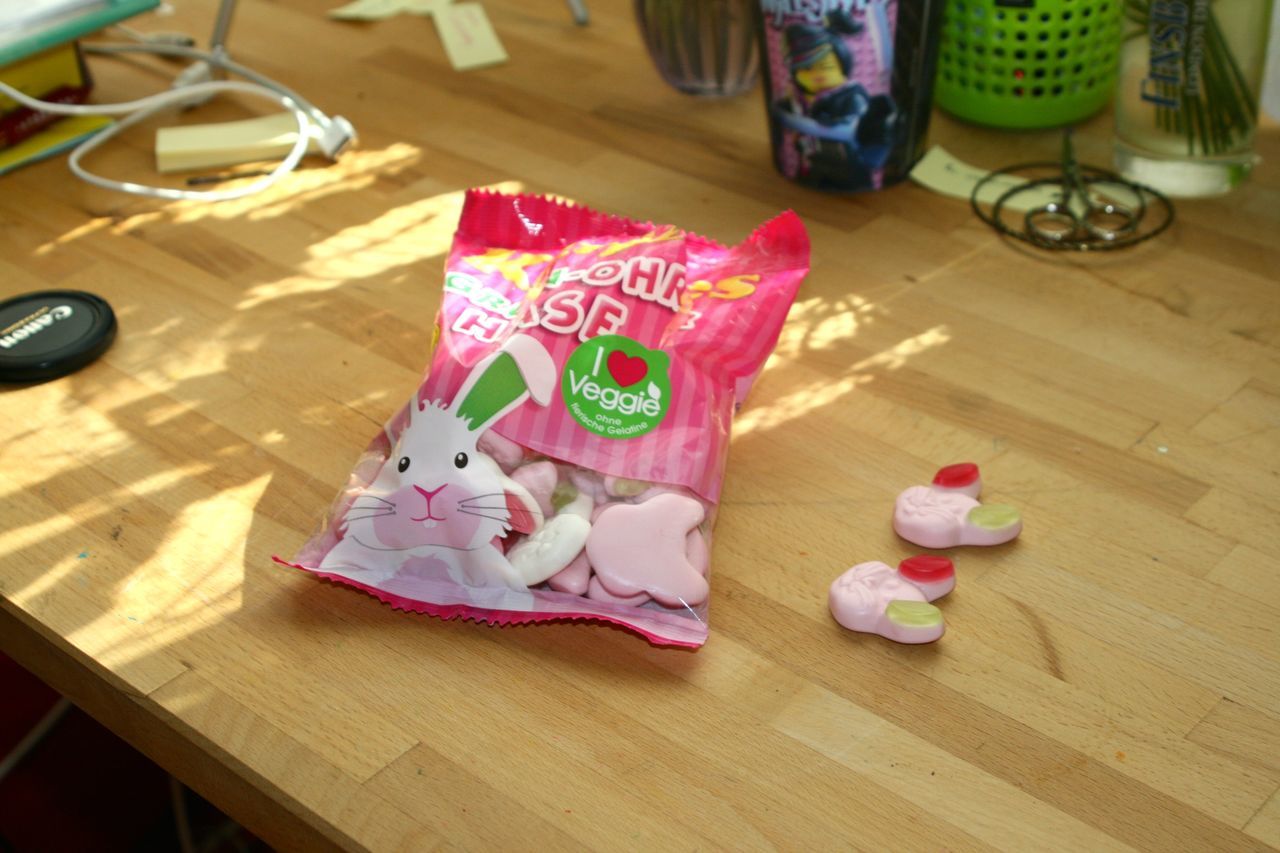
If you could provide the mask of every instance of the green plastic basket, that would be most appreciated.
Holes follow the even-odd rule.
[[[1022,129],[1053,127],[1081,120],[1105,106],[1114,93],[1122,32],[1121,0],[948,0],[944,8],[944,22],[935,92],[936,104],[961,119],[1001,128]]]

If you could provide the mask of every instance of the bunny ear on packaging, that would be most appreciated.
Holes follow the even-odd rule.
[[[481,432],[530,397],[539,405],[547,405],[555,385],[556,368],[545,348],[528,335],[513,335],[503,346],[501,350],[486,357],[478,363],[457,393],[457,415],[468,423],[472,432]]]
[[[543,525],[545,518],[537,501],[527,489],[509,477],[502,475],[503,499],[508,515],[507,523],[516,533],[527,534],[535,533]]]

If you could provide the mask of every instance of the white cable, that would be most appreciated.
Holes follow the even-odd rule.
[[[195,40],[186,34],[178,32],[161,32],[145,33],[123,24],[116,24],[111,28],[130,39],[141,44],[163,44],[190,47],[194,46]]]
[[[266,76],[230,59],[224,52],[214,52],[168,44],[96,44],[87,43],[82,46],[86,54],[109,55],[131,53],[141,53],[190,59],[215,65],[245,79],[275,91],[293,100],[321,123],[328,119],[321,111],[298,93]]]
[[[310,141],[311,118],[291,99],[274,90],[257,84],[234,81],[210,81],[156,94],[134,101],[115,104],[69,105],[52,103],[33,98],[0,81],[0,92],[26,107],[48,113],[64,115],[126,115],[124,119],[89,138],[71,151],[68,163],[73,173],[89,183],[109,189],[167,200],[223,201],[241,198],[266,189],[294,169],[305,155]],[[83,157],[129,127],[145,120],[171,106],[189,101],[196,97],[219,92],[235,92],[265,98],[292,111],[298,124],[298,135],[290,152],[272,172],[247,186],[231,190],[194,191],[155,187],[109,179],[88,171],[80,164]]]
[[[170,44],[84,45],[86,52],[99,54],[146,53],[192,59],[222,68],[252,82],[218,80],[192,84],[125,103],[81,105],[56,104],[31,97],[0,81],[0,92],[24,106],[43,112],[62,115],[122,115],[126,117],[83,142],[71,152],[68,162],[72,172],[85,181],[104,188],[168,200],[222,201],[241,198],[267,189],[296,167],[307,152],[314,126],[319,130],[320,147],[329,157],[335,157],[354,136],[354,128],[341,116],[330,118],[296,92],[228,58],[223,51],[211,52]],[[129,127],[145,120],[171,106],[199,101],[223,92],[236,92],[267,99],[292,112],[298,124],[298,135],[288,155],[267,175],[240,189],[203,191],[169,189],[113,180],[89,172],[80,164],[83,157]]]

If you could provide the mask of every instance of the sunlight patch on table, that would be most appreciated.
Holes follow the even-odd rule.
[[[736,418],[733,427],[735,433],[746,434],[760,430],[769,430],[829,405],[840,399],[858,385],[870,381],[870,377],[847,376],[840,379],[811,383],[793,393],[747,409]]]
[[[866,371],[874,369],[896,370],[902,367],[913,357],[928,350],[948,343],[951,339],[951,335],[946,325],[939,325],[920,334],[904,340],[893,346],[863,360],[854,365],[854,371]]]
[[[792,307],[775,348],[775,353],[780,357],[796,356],[806,351],[829,349],[854,338],[863,324],[873,321],[877,308],[876,304],[858,296],[849,296],[834,302],[818,297],[797,300]]]
[[[919,335],[906,339],[891,347],[853,364],[844,376],[809,383],[798,390],[768,402],[758,402],[741,413],[735,420],[734,431],[740,435],[760,430],[768,430],[832,405],[858,386],[873,381],[875,371],[900,369],[913,357],[932,348],[946,344],[951,337],[945,326],[937,326]]]
[[[272,478],[268,472],[239,486],[228,488],[184,508],[169,526],[169,531],[151,558],[140,565],[117,592],[109,610],[71,636],[74,641],[92,642],[94,637],[119,636],[109,647],[94,652],[96,657],[111,667],[122,666],[161,647],[170,646],[197,631],[209,628],[241,607],[246,559],[244,554],[256,507]]]
[[[431,258],[445,255],[449,250],[465,196],[465,189],[440,194],[394,208],[371,221],[348,227],[308,248],[309,258],[300,265],[300,274],[252,287],[236,307],[242,311],[277,299],[335,289],[354,279],[369,278]],[[518,193],[525,187],[519,182],[509,181],[485,187],[499,192]]]
[[[174,222],[188,223],[211,219],[226,220],[243,216],[253,221],[263,221],[289,214],[305,204],[341,193],[357,192],[373,185],[382,174],[394,173],[417,163],[422,157],[421,148],[405,143],[397,143],[380,150],[355,149],[344,153],[337,161],[320,168],[303,168],[289,174],[273,187],[245,198],[215,203],[191,201],[175,202],[171,208]]]
[[[286,175],[273,187],[245,198],[220,202],[194,201],[172,201],[161,210],[149,209],[132,214],[101,216],[74,228],[36,247],[33,254],[41,256],[82,238],[104,231],[122,235],[166,219],[179,223],[191,223],[209,219],[226,220],[243,216],[253,220],[265,220],[285,215],[310,202],[340,193],[353,192],[369,188],[381,175],[396,173],[422,160],[422,149],[407,143],[396,143],[379,150],[354,149],[346,152],[336,162],[316,168],[302,168]],[[251,164],[227,168],[227,172],[256,168]],[[214,188],[223,189],[235,187],[235,183],[228,182]],[[263,164],[264,169],[275,167],[273,163]],[[241,179],[242,184],[255,179]]]
[[[77,528],[76,520],[66,515],[58,514],[30,523],[7,527],[0,551],[0,560],[31,549],[46,540],[62,536]],[[48,591],[56,586],[59,580],[67,575],[69,569],[75,566],[77,554],[68,554],[66,559],[53,563],[19,594],[15,589],[5,591],[18,604]],[[16,489],[0,496],[8,497],[22,490]]]
[[[49,405],[47,416],[28,411],[28,430],[24,433],[18,433],[8,442],[0,443],[0,463],[5,463],[5,479],[15,484],[14,489],[0,488],[0,496],[9,495],[56,475],[65,463],[68,452],[68,446],[53,438],[51,432],[63,425],[67,416],[64,405]],[[74,436],[74,451],[78,460],[83,464],[120,452],[131,444],[131,439],[118,433],[110,422],[84,406],[74,411],[78,428]],[[0,425],[5,425],[5,419],[0,418]]]
[[[252,365],[267,338],[266,334],[247,335],[236,334],[234,324],[207,336],[185,339],[170,348],[166,357],[153,359],[147,366],[136,369],[134,375],[150,387],[169,391],[184,383],[206,380],[209,393],[216,391],[236,395],[247,392],[242,383],[242,371],[232,369],[235,359],[243,357],[246,364]]]

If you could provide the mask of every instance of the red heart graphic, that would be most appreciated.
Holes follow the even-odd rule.
[[[619,387],[625,388],[635,384],[643,379],[647,375],[648,367],[642,357],[629,357],[623,352],[619,350],[613,350],[607,358],[607,369]]]

